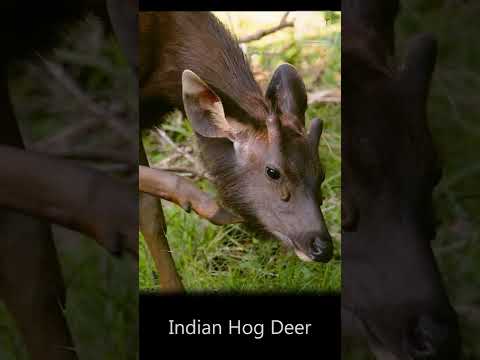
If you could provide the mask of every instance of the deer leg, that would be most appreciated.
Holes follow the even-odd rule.
[[[77,356],[73,350],[72,339],[62,309],[65,305],[65,288],[49,223],[0,207],[0,296],[13,316],[30,354],[32,360],[76,360]],[[0,82],[0,115],[1,119],[0,144],[18,147],[24,147],[13,113],[10,103],[6,79],[2,78]]]
[[[154,169],[144,166],[139,166],[139,188],[141,192],[150,194],[175,203],[182,207],[185,211],[189,212],[193,210],[201,217],[216,225],[224,225],[243,222],[241,218],[224,208],[215,201],[215,199],[195,186],[192,182],[182,177],[165,170]]]
[[[91,237],[111,253],[116,254],[128,253],[133,256],[136,262],[138,253],[138,190],[133,186],[96,170],[76,165],[71,161],[28,152],[0,144],[0,167],[2,171],[0,178],[0,206],[25,213],[45,220],[83,233]]]
[[[160,200],[153,196],[142,192],[139,197],[140,202],[139,207],[140,212],[139,217],[140,230],[143,235],[149,250],[154,260],[156,268],[159,274],[160,280],[160,286],[163,292],[182,292],[184,289],[173,260],[165,233],[166,233],[166,225],[162,207]],[[146,156],[144,148],[140,139],[140,163],[148,167],[148,160]]]
[[[9,211],[1,210],[0,215],[0,296],[13,316],[32,360],[76,360],[77,357],[73,349],[73,341],[63,313],[66,300],[66,292],[50,228],[48,224],[31,217]]]

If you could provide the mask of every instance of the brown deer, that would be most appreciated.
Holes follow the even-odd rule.
[[[140,63],[139,67],[140,89],[140,126],[145,129],[157,124],[165,114],[175,109],[181,109],[186,113],[194,131],[205,167],[214,178],[223,204],[248,224],[273,235],[295,251],[304,260],[326,262],[332,257],[332,242],[320,209],[322,201],[320,186],[324,178],[324,172],[318,158],[318,144],[322,129],[322,121],[314,120],[308,133],[305,128],[306,90],[302,80],[293,66],[285,64],[278,67],[272,77],[266,93],[262,93],[252,74],[247,61],[236,40],[212,14],[207,12],[141,12],[139,21],[140,33]],[[165,241],[155,243],[154,238],[162,235],[163,228],[152,229],[151,224],[161,216],[161,207],[148,197],[141,201],[141,210],[152,209],[158,213],[147,220],[145,211],[141,213],[141,228],[151,252],[155,256],[164,288],[179,286],[178,279],[167,275],[173,267]],[[184,198],[164,178],[173,176],[165,172],[140,168],[140,188],[178,202],[188,209],[193,202]],[[148,163],[143,155],[143,166]],[[216,206],[211,212],[218,214]]]
[[[342,115],[342,251],[343,258],[342,277],[342,327],[345,337],[364,338],[377,359],[408,360],[433,359],[458,359],[460,346],[457,318],[446,293],[432,250],[430,242],[436,235],[431,193],[441,177],[441,170],[426,118],[428,93],[436,59],[436,43],[431,35],[421,34],[411,40],[404,60],[398,63],[395,57],[394,24],[399,5],[395,0],[348,0],[343,2],[342,43],[343,98]]]
[[[81,166],[69,161],[25,151],[22,139],[10,101],[7,72],[12,64],[52,49],[66,27],[83,18],[88,12],[93,11],[106,19],[108,8],[114,29],[122,29],[118,35],[132,65],[136,69],[136,18],[137,8],[134,1],[115,1],[76,0],[32,3],[25,9],[25,4],[14,1],[5,1],[2,5],[2,20],[0,24],[0,38],[5,49],[0,60],[0,162],[2,170],[0,177],[0,296],[15,319],[32,360],[72,360],[77,359],[69,330],[62,312],[65,302],[65,287],[62,277],[49,223],[59,224],[91,236],[110,252],[117,255],[127,252],[135,256],[138,252],[138,198],[136,189],[103,173]]]

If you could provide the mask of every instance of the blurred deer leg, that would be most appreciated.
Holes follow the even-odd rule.
[[[0,166],[2,170],[0,178],[0,206],[24,213],[83,233],[93,238],[109,252],[116,255],[129,254],[137,261],[138,249],[138,190],[133,186],[94,169],[77,165],[70,160],[53,158],[53,157],[19,149],[12,146],[5,146],[0,144]]]
[[[64,317],[62,309],[65,305],[65,288],[49,224],[33,218],[0,207],[0,296],[15,319],[18,328],[24,340],[32,360],[77,360],[73,347],[72,339]],[[0,78],[0,143],[12,146],[23,147],[21,137],[11,108],[6,80]]]
[[[0,210],[1,231],[0,240],[0,296],[13,316],[32,360],[77,360],[73,347],[73,342],[63,312],[66,300],[66,292],[56,252],[49,225],[34,218],[8,211]]]
[[[143,235],[149,250],[154,260],[160,279],[160,286],[163,292],[183,292],[183,286],[176,269],[170,250],[166,236],[166,225],[160,200],[148,194],[141,193],[139,197],[140,202],[139,207],[140,212],[139,217],[140,230]],[[148,165],[148,161],[142,144],[140,147],[140,163],[143,165]]]

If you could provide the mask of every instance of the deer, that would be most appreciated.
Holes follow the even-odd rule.
[[[139,175],[140,197],[140,228],[160,274],[162,291],[182,292],[181,280],[176,272],[165,235],[165,223],[161,206],[154,196],[175,202],[187,210],[191,209],[216,224],[243,222],[269,236],[273,236],[295,252],[300,259],[307,261],[327,262],[332,258],[333,244],[321,210],[322,199],[321,186],[325,173],[319,160],[318,147],[323,125],[321,119],[313,119],[308,132],[305,128],[305,115],[307,100],[305,85],[296,69],[291,64],[282,64],[276,69],[264,95],[252,74],[247,59],[235,38],[214,15],[208,12],[139,12],[139,43],[140,129],[149,129],[175,108],[187,115],[193,129],[204,166],[213,177],[220,199],[220,204],[204,194],[200,194],[191,183],[169,172],[150,168],[144,150],[141,150]]]
[[[113,256],[128,255],[136,264],[138,253],[138,191],[132,186],[101,172],[78,164],[72,161],[25,150],[22,138],[11,103],[8,82],[8,70],[16,62],[35,58],[52,50],[60,39],[64,30],[82,19],[90,12],[97,14],[110,24],[127,56],[133,71],[137,71],[137,3],[131,0],[127,1],[74,0],[68,2],[56,1],[30,5],[26,10],[24,4],[8,0],[2,7],[1,38],[6,50],[0,60],[1,77],[0,86],[0,163],[3,169],[0,175],[0,298],[14,318],[32,360],[78,360],[71,333],[63,313],[66,300],[66,290],[49,224],[57,224],[82,233],[95,240]]]
[[[431,240],[435,238],[435,225],[432,193],[442,174],[441,164],[427,123],[427,106],[429,89],[436,60],[437,48],[435,38],[429,34],[419,34],[409,41],[405,57],[399,61],[395,51],[394,21],[399,10],[399,2],[394,0],[384,1],[370,0],[366,1],[348,0],[343,2],[342,43],[343,97],[342,120],[342,330],[344,338],[367,344],[376,359],[402,360],[413,359],[459,359],[460,339],[457,316],[448,297],[431,246]]]

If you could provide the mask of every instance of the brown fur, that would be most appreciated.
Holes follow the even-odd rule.
[[[139,17],[140,41],[141,127],[146,129],[161,120],[162,115],[176,108],[183,109],[181,78],[183,70],[190,69],[206,82],[222,100],[226,114],[253,124],[258,127],[264,127],[264,121],[270,109],[252,75],[248,62],[235,39],[212,14],[205,12],[174,12],[170,13],[142,12]]]
[[[304,120],[307,102],[305,85],[293,66],[284,64],[277,68],[264,95],[255,81],[246,58],[235,39],[211,13],[140,13],[140,86],[141,90],[140,109],[141,128],[147,128],[159,121],[164,114],[176,108],[186,111],[195,130],[201,156],[206,169],[214,177],[216,187],[224,205],[242,217],[250,227],[280,237],[287,245],[300,247],[303,253],[319,261],[328,261],[331,257],[331,239],[320,210],[321,198],[317,195],[323,178],[318,159],[318,149],[313,149],[305,137]],[[202,81],[203,90],[184,98],[182,92],[182,79],[185,70],[191,70]],[[228,124],[219,125],[209,107],[202,104],[208,95],[212,104],[219,96]],[[275,181],[266,172],[270,166],[284,174]],[[313,251],[314,240],[322,241],[325,250],[320,253]],[[273,119],[267,126],[267,119]]]

